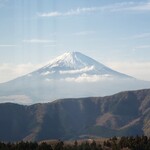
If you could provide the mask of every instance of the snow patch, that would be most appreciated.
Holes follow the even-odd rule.
[[[50,68],[48,69],[60,66],[63,67],[68,67],[74,69],[82,69],[80,68],[95,66],[95,67],[99,66],[99,68],[103,68],[105,66],[101,64],[89,57],[82,54],[78,52],[70,52],[66,53],[62,54],[64,55],[59,56],[51,61],[50,61],[48,65],[43,68]]]
[[[113,78],[129,78],[129,76],[123,74],[113,70],[104,65],[89,57],[80,53],[81,52],[68,52],[70,53],[65,53],[62,55],[54,59],[48,64],[39,70],[37,70],[35,74],[42,76],[45,81],[58,80],[56,81],[65,80],[68,82],[68,81],[83,82],[96,82],[100,80],[104,80],[108,79],[109,80]],[[49,78],[51,79],[47,79],[47,77]],[[55,74],[55,75],[53,74],[54,72]]]
[[[112,76],[107,74],[103,75],[89,75],[85,73],[82,74],[82,75],[75,78],[73,77],[69,77],[62,79],[61,80],[61,81],[74,82],[79,82],[77,83],[86,82],[94,82],[103,81],[107,80],[110,81],[115,79],[116,78]]]
[[[41,75],[44,76],[51,74],[52,74],[56,71],[45,71],[47,72],[42,72]]]
[[[86,72],[94,70],[95,67],[93,66],[89,67],[85,67],[81,69],[70,70],[64,71],[63,72],[62,70],[58,72],[61,74],[74,74]]]

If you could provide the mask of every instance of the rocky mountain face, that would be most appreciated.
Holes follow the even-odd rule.
[[[0,102],[10,102],[27,104],[31,104],[41,102],[48,102],[56,100],[55,99],[75,97],[74,98],[80,97],[103,96],[113,94],[122,91],[128,90],[132,90],[144,88],[150,88],[150,82],[142,81],[136,79],[127,75],[117,72],[89,57],[85,55],[78,52],[70,52],[62,55],[56,58],[43,67],[33,72],[2,84],[0,84]]]
[[[81,138],[102,137],[120,136],[135,135],[145,135],[150,136],[150,89],[145,90],[133,91],[122,92],[111,96],[103,97],[95,97],[72,99],[63,99],[59,100],[49,103],[39,104],[41,103],[28,106],[15,104],[11,103],[6,103],[0,104],[0,140],[3,141],[33,140],[60,139],[77,139]]]

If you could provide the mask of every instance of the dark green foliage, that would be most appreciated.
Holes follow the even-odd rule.
[[[134,137],[130,136],[132,137],[122,137],[119,142],[120,147],[123,148],[124,147],[128,147],[133,150],[150,150],[150,138],[149,138],[146,136],[138,136]]]
[[[131,136],[129,137],[123,137],[119,138],[115,137],[109,139],[105,141],[104,142],[102,145],[96,141],[93,140],[92,142],[85,141],[79,144],[77,143],[79,142],[75,141],[74,144],[67,144],[69,145],[64,144],[64,142],[59,140],[55,145],[51,146],[52,145],[45,143],[47,142],[43,142],[39,144],[35,142],[23,142],[23,141],[16,143],[8,143],[0,142],[0,150],[121,150],[125,149],[132,150],[150,150],[150,138],[149,138],[146,136],[134,136],[136,137]]]
[[[59,141],[56,145],[54,149],[55,150],[63,150],[64,143],[62,142],[64,141]]]
[[[104,147],[107,148],[105,147],[110,148],[112,148],[112,150],[120,150],[124,148],[127,148],[133,150],[150,150],[150,138],[149,138],[146,136],[138,136],[132,137],[134,136],[126,137],[122,136],[124,137],[122,137],[118,139],[115,137],[104,142]]]
[[[36,142],[26,142],[20,141],[22,142],[14,143],[6,143],[0,142],[0,150],[53,150],[51,146],[51,145],[46,144],[48,143],[43,143],[39,144]]]
[[[24,141],[17,143],[4,143],[0,142],[0,150],[37,150],[38,146],[39,145],[35,142],[22,142]]]
[[[39,145],[37,150],[53,150],[50,144],[49,146],[48,144],[44,142]]]
[[[94,140],[92,143],[87,142],[83,142],[83,143],[79,145],[76,140],[74,144],[75,145],[65,145],[64,147],[64,142],[62,141],[58,141],[58,142],[52,149],[52,146],[51,145],[46,143],[47,142],[44,142],[40,144],[39,144],[35,142],[24,142],[22,141],[18,143],[13,144],[15,143],[6,143],[0,142],[0,150],[102,150],[102,146],[99,144],[98,146]]]

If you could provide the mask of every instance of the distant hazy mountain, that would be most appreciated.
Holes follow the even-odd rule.
[[[114,136],[141,135],[145,135],[150,136],[150,89],[146,89],[148,90],[131,91],[119,93],[111,96],[103,97],[80,98],[78,99],[66,99],[58,100],[54,102],[42,104],[35,104],[30,106],[26,106],[15,104],[10,103],[0,104],[0,141],[36,140],[55,139],[72,139],[96,137],[109,137]]]
[[[130,90],[137,89],[146,88],[150,87],[150,82],[140,81],[134,78],[124,74],[118,72],[111,69],[89,57],[82,54],[78,52],[70,52],[62,55],[51,61],[45,66],[31,73],[8,82],[0,84],[0,102],[7,102],[28,103],[32,103],[52,101],[59,98],[79,97],[96,96],[102,96],[126,90]]]

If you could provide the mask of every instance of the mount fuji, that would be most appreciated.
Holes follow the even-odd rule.
[[[98,81],[99,80],[107,78],[133,78],[131,77],[113,70],[100,63],[89,57],[80,53],[81,52],[67,52],[69,53],[64,53],[64,54],[51,61],[50,62],[50,63],[38,70],[28,75],[29,76],[37,77],[47,81],[52,79],[61,80],[72,80],[78,81],[78,79],[83,79],[83,82],[85,78],[90,79],[89,82],[91,81],[91,83],[96,76]]]
[[[63,98],[78,97],[101,96],[113,94],[120,91],[129,90],[139,89],[144,88],[150,88],[150,83],[145,81],[141,81],[134,78],[125,74],[115,71],[93,59],[79,52],[68,52],[52,60],[48,64],[41,68],[37,70],[26,75],[22,76],[10,81],[0,84],[0,102],[10,102],[23,103],[27,104],[41,102],[47,102],[52,101],[56,99]]]

